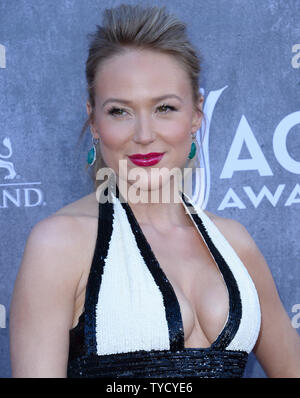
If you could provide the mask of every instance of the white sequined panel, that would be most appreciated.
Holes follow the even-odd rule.
[[[102,277],[96,310],[96,330],[97,354],[102,355],[140,350],[165,349],[170,349],[169,333],[162,293],[154,280],[139,250],[126,213],[120,202],[114,198],[114,210],[113,231]]]
[[[200,207],[196,205],[195,208],[205,227],[212,241],[219,251],[230,268],[237,283],[240,294],[242,306],[242,315],[239,327],[237,332],[233,339],[226,348],[228,350],[241,350],[250,353],[252,350],[257,340],[261,323],[261,315],[259,299],[254,283],[245,266],[233,248],[229,243],[221,232],[213,222],[204,212]]]

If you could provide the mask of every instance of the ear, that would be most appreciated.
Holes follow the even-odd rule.
[[[92,116],[92,119],[90,121],[90,127],[92,134],[94,138],[100,138],[99,134],[94,124],[94,121]],[[92,111],[92,107],[89,101],[87,101],[86,106],[87,113],[89,118],[91,117]]]
[[[197,110],[193,109],[192,128],[192,132],[198,132],[196,131],[200,129],[202,123],[203,115],[202,110],[203,106],[204,98],[203,96],[199,94],[199,97],[196,105],[196,109]]]

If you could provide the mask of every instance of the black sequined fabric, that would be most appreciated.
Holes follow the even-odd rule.
[[[98,233],[90,273],[87,284],[84,311],[81,315],[76,327],[70,330],[70,341],[67,377],[143,377],[192,377],[229,378],[242,377],[248,357],[248,353],[244,351],[232,350],[225,350],[238,330],[242,313],[240,294],[236,281],[228,265],[210,238],[202,221],[195,211],[190,214],[216,262],[227,286],[229,297],[229,310],[227,322],[219,335],[209,348],[184,348],[184,331],[180,307],[174,289],[160,266],[135,217],[130,207],[126,201],[121,200],[121,204],[126,212],[129,224],[135,237],[137,246],[156,284],[162,293],[169,333],[170,348],[164,350],[136,351],[103,355],[97,355],[96,328],[96,309],[101,282],[113,229],[114,206],[112,202],[99,203]],[[184,202],[188,209],[192,204],[182,195]],[[120,193],[117,186],[115,197],[119,198]]]
[[[223,351],[208,349],[186,349],[178,351],[160,350],[145,351],[143,350],[133,352],[104,355],[90,355],[78,357],[69,363],[68,372],[68,377],[73,378],[96,378],[107,377],[120,378],[124,377],[143,378],[168,378],[172,377],[177,378],[191,377],[210,378],[242,378],[247,360],[248,354],[242,351]]]

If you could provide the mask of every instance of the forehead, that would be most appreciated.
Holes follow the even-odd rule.
[[[131,99],[132,101],[146,99],[149,97],[156,97],[168,93],[172,93],[184,97],[191,95],[191,89],[188,75],[183,66],[174,56],[156,51],[155,50],[129,50],[124,53],[114,56],[105,61],[100,65],[96,75],[96,96],[104,101],[106,96],[112,96]]]

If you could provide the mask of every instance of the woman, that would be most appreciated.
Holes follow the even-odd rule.
[[[184,25],[173,16],[166,14],[164,9],[122,6],[106,11],[103,26],[99,27],[92,40],[86,67],[89,97],[87,104],[88,120],[85,127],[90,126],[95,145],[89,155],[89,163],[94,166],[96,191],[68,205],[35,225],[28,239],[15,286],[11,308],[10,328],[12,377],[183,377],[187,376],[210,377],[242,377],[249,353],[253,350],[269,377],[300,377],[300,340],[284,309],[265,260],[245,228],[237,221],[217,216],[192,204],[190,196],[184,193],[178,181],[170,172],[174,170],[184,171],[185,167],[195,160],[195,133],[201,127],[203,98],[198,92],[199,58],[186,37]],[[105,165],[113,172],[105,184],[98,186],[96,171]],[[159,195],[169,190],[172,194],[166,203]],[[169,171],[160,176],[154,173],[159,167]],[[138,185],[134,185],[133,174],[139,175]]]

